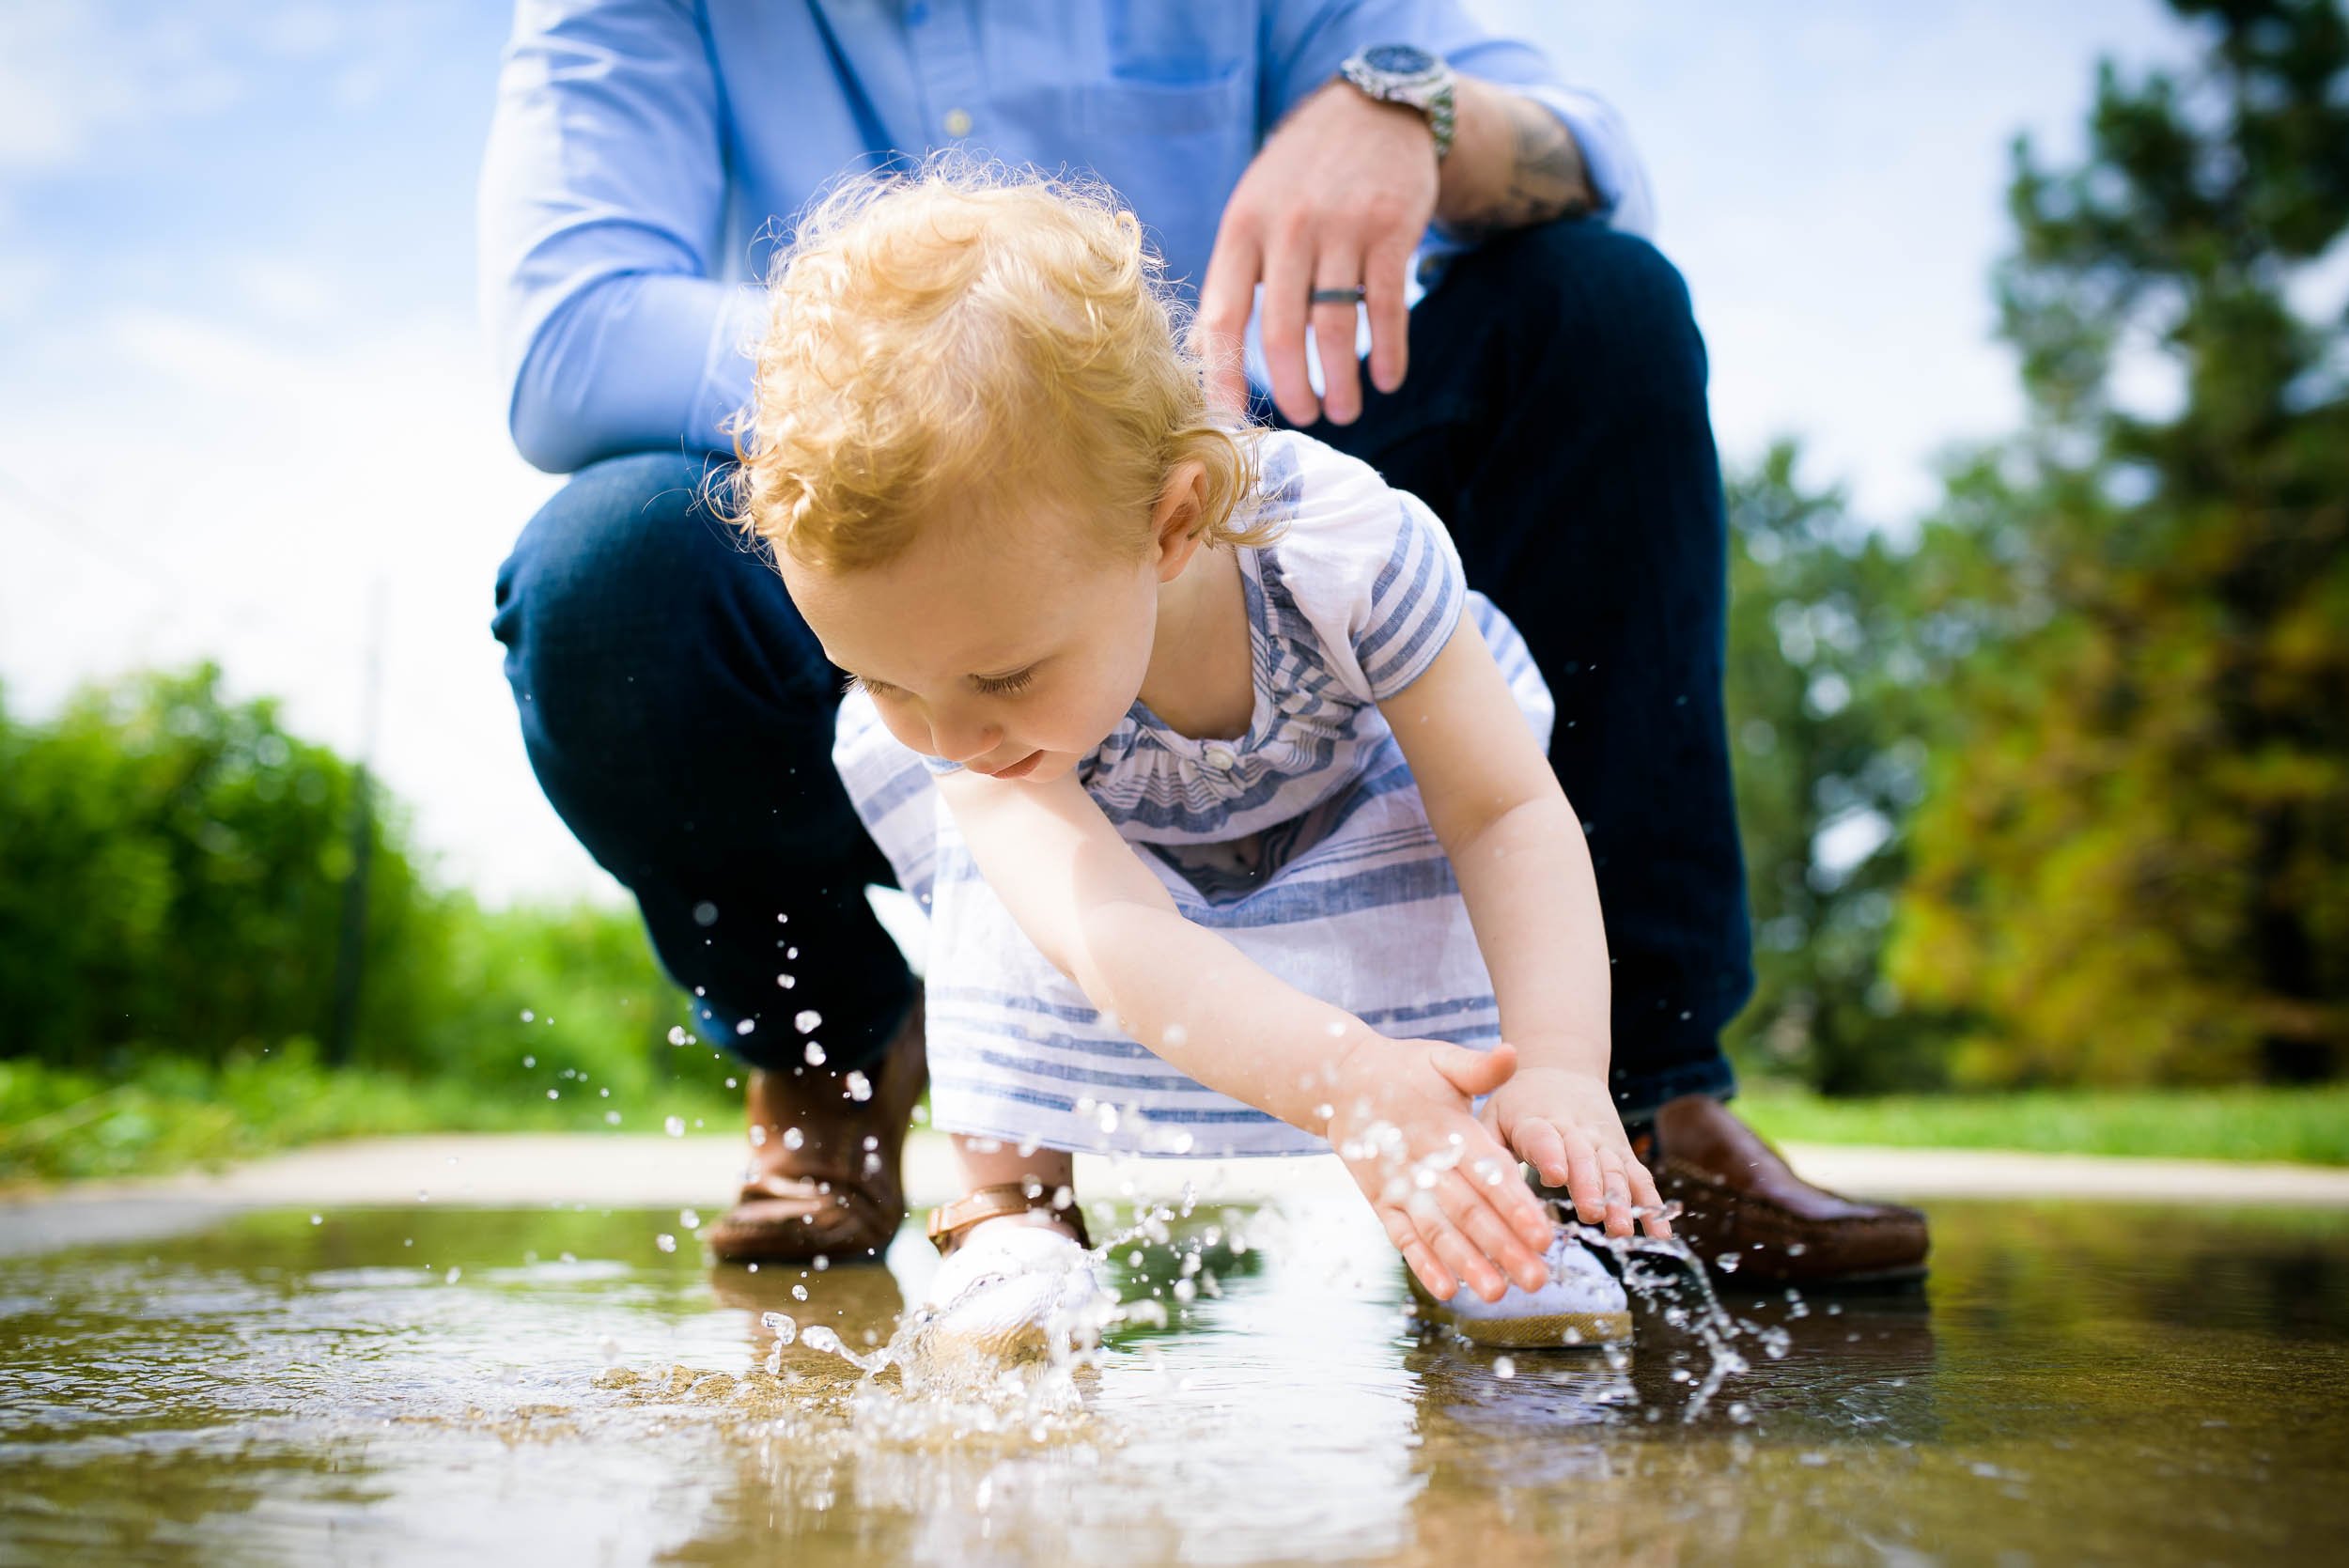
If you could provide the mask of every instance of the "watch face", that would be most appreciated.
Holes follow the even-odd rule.
[[[1402,77],[1417,76],[1427,72],[1437,66],[1437,58],[1426,51],[1408,44],[1382,44],[1366,49],[1361,57],[1365,64],[1380,73]]]

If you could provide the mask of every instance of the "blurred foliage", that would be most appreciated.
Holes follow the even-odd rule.
[[[2163,1089],[2048,1089],[1970,1094],[1890,1094],[1858,1098],[1829,1098],[1798,1089],[1769,1087],[1738,1097],[1738,1110],[1764,1137],[1781,1141],[1895,1147],[1992,1149],[2116,1157],[2275,1161],[2349,1166],[2349,1084],[2277,1086],[2239,1085],[2184,1093]]]
[[[139,676],[81,692],[53,722],[19,725],[0,711],[0,1056],[44,1063],[43,1096],[80,1080],[128,1085],[161,1102],[198,1099],[194,1074],[224,1108],[300,1120],[283,1093],[270,1100],[270,1076],[317,1091],[314,1047],[328,1032],[358,770],[328,750],[288,733],[272,703],[227,701],[214,667]],[[381,1079],[448,1079],[483,1099],[547,1102],[548,1091],[592,1098],[638,1126],[647,1105],[684,1094],[707,1108],[726,1068],[707,1047],[669,1043],[680,1008],[631,913],[581,907],[483,911],[470,896],[436,888],[407,846],[404,817],[388,808],[373,817],[364,974],[350,1066]],[[66,1110],[26,1101],[8,1107],[8,1123]]]
[[[2083,162],[2053,172],[2018,142],[2011,200],[2020,242],[1997,277],[2003,334],[2020,352],[2031,415],[2021,435],[1953,460],[1942,502],[1911,543],[1897,546],[1847,516],[1837,493],[1805,489],[1788,448],[1734,487],[1729,695],[1757,937],[1758,993],[1734,1036],[1741,1060],[1838,1094],[1930,1086],[2200,1084],[2336,1079],[2349,1062],[2349,308],[2294,309],[2310,278],[2349,255],[2349,28],[2335,0],[2176,0],[2208,46],[2192,73],[2131,82],[2103,67]],[[2147,387],[2170,387],[2170,408],[2146,412]]]
[[[2174,0],[2209,42],[2196,70],[2130,82],[2104,67],[2081,163],[2051,171],[2020,141],[2010,201],[2021,242],[1998,277],[2004,335],[2021,350],[2033,419],[2026,434],[1959,473],[1921,550],[1937,566],[1915,613],[1969,629],[1975,649],[1952,664],[1926,804],[1916,816],[1889,973],[1910,1000],[1966,1015],[1949,1066],[1960,1083],[2299,1081],[2339,1076],[2349,1054],[2349,311],[2312,320],[2294,309],[2294,288],[2320,256],[2338,266],[2349,224],[2349,22],[2334,0]],[[2173,388],[2170,410],[2145,411],[2147,383]]]

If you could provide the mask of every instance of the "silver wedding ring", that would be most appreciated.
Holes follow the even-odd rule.
[[[1366,298],[1366,287],[1358,285],[1345,287],[1318,287],[1311,290],[1310,301],[1314,305],[1333,304],[1361,304]]]

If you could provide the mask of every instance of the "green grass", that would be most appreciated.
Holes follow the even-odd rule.
[[[1835,1101],[1797,1090],[1762,1086],[1738,1096],[1737,1109],[1772,1141],[2029,1151],[2113,1156],[2286,1161],[2349,1166],[2349,1084],[2302,1089],[2265,1088],[2149,1091],[2054,1090],[1997,1094],[1909,1095]]]
[[[568,1081],[553,1101],[541,1091],[449,1079],[422,1079],[381,1070],[328,1071],[300,1049],[230,1060],[217,1070],[176,1058],[146,1058],[127,1079],[110,1079],[21,1061],[0,1061],[0,1187],[90,1177],[162,1173],[191,1167],[214,1167],[319,1141],[346,1137],[453,1131],[604,1131],[614,1110],[622,1131],[653,1131],[671,1114],[725,1128],[739,1122],[741,1101],[714,1086],[677,1080],[626,1102]]]
[[[739,1117],[739,1100],[716,1084],[678,1079],[649,1091],[615,1091],[611,1100],[567,1080],[556,1101],[539,1090],[366,1070],[327,1071],[303,1050],[237,1059],[216,1070],[174,1058],[148,1058],[121,1081],[22,1061],[0,1061],[0,1186],[212,1167],[334,1138],[452,1131],[603,1131],[615,1110],[623,1131],[652,1131],[672,1114],[726,1128]],[[2349,1164],[2349,1084],[2302,1090],[2247,1088],[2202,1091],[2070,1091],[1831,1100],[1794,1089],[1761,1085],[1739,1096],[1738,1109],[1763,1134],[1776,1141]]]

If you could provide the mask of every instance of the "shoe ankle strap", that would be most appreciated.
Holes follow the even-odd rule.
[[[985,1220],[1030,1212],[1045,1212],[1071,1228],[1080,1245],[1089,1250],[1091,1243],[1081,1214],[1072,1200],[1060,1201],[1066,1188],[1049,1188],[1030,1183],[1013,1182],[979,1188],[962,1198],[931,1210],[925,1232],[941,1254],[949,1252],[962,1232]]]

